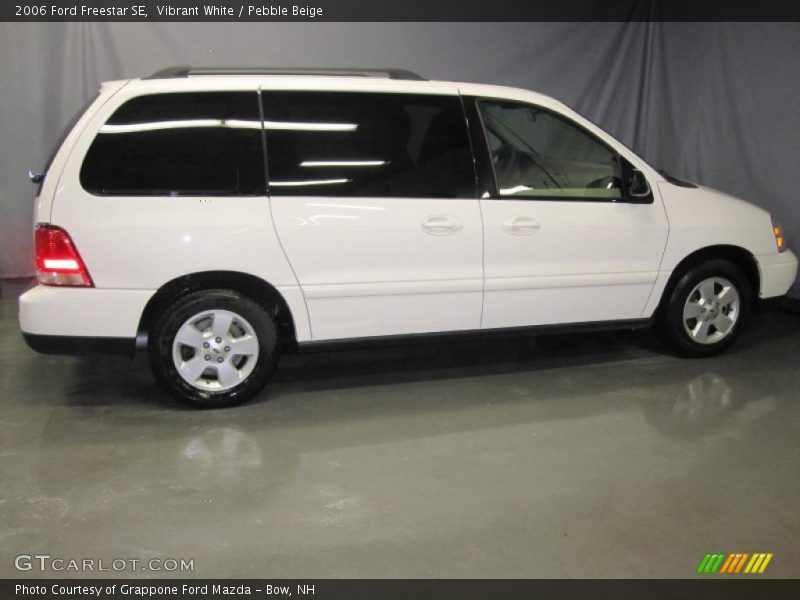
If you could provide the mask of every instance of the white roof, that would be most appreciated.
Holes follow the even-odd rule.
[[[404,93],[469,95],[531,102],[542,106],[562,110],[567,108],[564,104],[548,96],[524,89],[500,86],[448,81],[395,79],[376,77],[312,75],[235,75],[215,74],[157,79],[133,79],[128,81],[128,91],[136,90],[146,94],[159,91],[220,90],[247,90],[251,89],[345,91],[400,92]]]

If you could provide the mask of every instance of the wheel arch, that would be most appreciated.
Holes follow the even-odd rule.
[[[228,289],[242,293],[263,306],[275,320],[278,329],[280,345],[285,348],[296,348],[296,330],[293,316],[289,306],[282,294],[270,283],[256,276],[236,271],[206,271],[184,275],[171,280],[160,287],[145,306],[137,330],[139,335],[147,333],[158,315],[177,298],[187,293],[208,289]]]
[[[679,280],[690,270],[709,260],[721,259],[728,260],[740,268],[746,277],[751,288],[753,301],[759,297],[760,287],[760,275],[756,259],[751,252],[741,246],[729,245],[715,245],[701,248],[690,253],[679,262],[672,271],[660,299],[657,312],[660,312],[667,301]]]

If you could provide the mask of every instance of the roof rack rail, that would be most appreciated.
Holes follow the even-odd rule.
[[[391,79],[424,81],[426,79],[415,73],[404,69],[388,68],[360,68],[338,67],[203,67],[175,66],[159,70],[145,79],[159,79],[209,75],[300,75],[343,76],[382,77]]]

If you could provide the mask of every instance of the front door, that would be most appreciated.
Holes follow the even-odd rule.
[[[567,118],[532,105],[480,99],[479,108],[495,176],[497,192],[494,198],[481,199],[485,240],[485,301],[482,327],[491,328],[633,319],[640,318],[654,284],[667,237],[668,223],[659,198],[627,198],[622,182],[627,162],[600,139]]]

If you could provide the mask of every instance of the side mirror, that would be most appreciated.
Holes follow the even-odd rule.
[[[652,190],[644,174],[633,166],[628,160],[619,155],[619,165],[624,185],[623,186],[624,197],[620,201],[635,204],[648,204],[653,202],[653,197]]]
[[[631,172],[628,182],[627,189],[628,196],[635,200],[647,200],[651,197],[652,191],[647,180],[642,172],[634,168]]]

